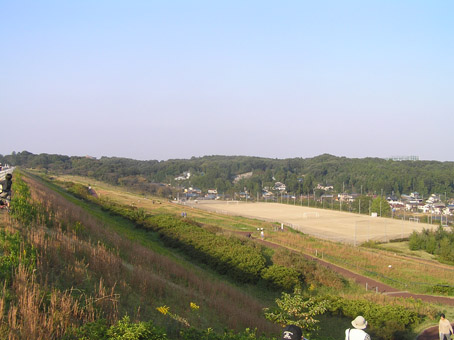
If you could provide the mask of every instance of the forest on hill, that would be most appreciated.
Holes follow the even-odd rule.
[[[145,161],[113,157],[104,157],[100,158],[68,156],[51,154],[35,154],[24,151],[7,155],[0,155],[0,163],[52,172],[86,176],[117,185],[122,185],[163,196],[172,194],[172,188],[193,186],[202,190],[215,189],[221,194],[229,194],[246,190],[254,197],[266,187],[272,188],[276,182],[284,183],[287,192],[296,195],[312,193],[317,184],[333,186],[335,192],[364,193],[368,194],[381,193],[388,195],[392,193],[399,195],[417,191],[425,197],[433,193],[443,193],[448,197],[454,197],[454,162],[424,161],[397,161],[374,158],[353,159],[325,154],[311,158],[276,159],[242,156],[215,156],[193,157],[189,159],[172,159],[164,161],[151,160]],[[180,176],[187,173],[191,176],[183,180],[175,180]],[[251,175],[240,178],[236,176],[246,173]]]

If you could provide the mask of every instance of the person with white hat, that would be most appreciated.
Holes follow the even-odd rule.
[[[367,326],[367,322],[363,316],[358,316],[350,323],[352,324],[354,328],[350,330],[350,328],[345,331],[345,340],[368,340],[372,339],[370,337],[364,330]]]

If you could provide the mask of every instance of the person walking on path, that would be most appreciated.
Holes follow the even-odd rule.
[[[367,326],[367,321],[362,316],[358,316],[351,322],[354,328],[355,329],[350,329],[350,328],[345,331],[345,340],[368,340],[372,339],[370,337],[364,330]]]
[[[453,329],[449,321],[445,318],[445,314],[442,313],[440,316],[439,327],[439,339],[441,340],[445,340],[445,339],[449,340],[450,338],[450,334],[454,333]]]

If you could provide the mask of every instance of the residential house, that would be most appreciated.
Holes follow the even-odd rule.
[[[338,194],[338,200],[342,202],[354,202],[355,199],[360,196],[359,194],[355,193],[350,193],[352,194],[346,193],[342,193]]]
[[[275,190],[282,192],[285,192],[286,190],[286,185],[280,182],[275,182],[274,189]]]
[[[183,174],[175,178],[176,181],[180,181],[189,179],[191,175],[190,172],[183,172]]]
[[[326,191],[330,191],[334,189],[335,188],[331,185],[328,185],[324,186],[321,184],[317,184],[317,189]]]

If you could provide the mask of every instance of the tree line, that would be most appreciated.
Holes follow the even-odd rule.
[[[325,154],[311,158],[276,159],[244,156],[215,156],[193,157],[189,159],[172,159],[164,161],[152,160],[144,161],[114,157],[95,158],[49,154],[35,154],[25,151],[7,155],[0,155],[0,162],[22,167],[39,169],[50,172],[87,176],[113,184],[127,186],[144,192],[163,196],[171,195],[175,188],[192,186],[202,190],[217,189],[218,193],[229,194],[246,190],[254,197],[266,187],[273,188],[276,181],[286,184],[287,192],[297,195],[303,195],[315,192],[320,195],[315,189],[318,184],[334,186],[334,192],[344,192],[370,194],[407,194],[416,191],[426,197],[433,193],[444,194],[448,197],[454,197],[454,162],[424,161],[396,161],[377,158],[365,158],[361,159],[341,157]],[[192,175],[186,180],[179,181],[175,178],[188,171]],[[252,172],[251,176],[235,181],[237,175]]]

